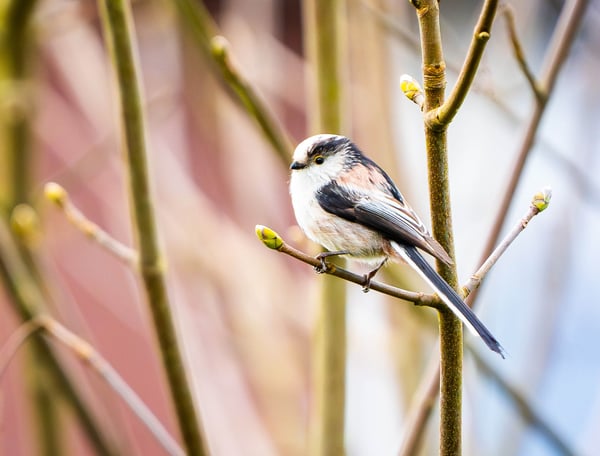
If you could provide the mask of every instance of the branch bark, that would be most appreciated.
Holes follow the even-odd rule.
[[[134,226],[138,243],[140,269],[160,348],[161,355],[177,417],[187,452],[191,455],[203,455],[207,452],[178,341],[166,286],[164,258],[158,244],[158,238],[147,166],[145,129],[141,104],[141,91],[139,86],[137,65],[133,42],[133,28],[129,3],[125,0],[99,0],[102,16],[102,24],[111,50],[119,88],[121,123],[124,129],[125,151]]]
[[[314,337],[313,354],[314,361],[313,378],[314,398],[310,429],[310,454],[325,456],[336,456],[345,454],[344,437],[345,418],[346,366],[346,291],[344,282],[325,277],[322,283],[318,305],[318,314]],[[341,64],[343,55],[342,42],[342,18],[344,14],[344,0],[321,1],[317,0],[307,0],[303,5],[305,44],[308,60],[312,65],[314,76],[309,94],[310,130],[314,132],[341,133],[343,121]]]

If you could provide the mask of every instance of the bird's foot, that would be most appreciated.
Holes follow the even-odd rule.
[[[329,265],[325,260],[326,259],[328,255],[324,255],[329,252],[324,252],[318,255],[317,255],[316,259],[320,261],[320,265],[315,266],[314,269],[318,274],[322,274],[328,271],[330,267],[330,263]]]
[[[372,280],[373,275],[370,273],[364,275],[364,281],[362,285],[362,290],[364,293],[368,293],[370,290],[371,278]]]
[[[345,255],[351,253],[347,251],[326,251],[328,252],[323,252],[316,256],[316,259],[320,261],[320,265],[315,266],[315,271],[320,274],[330,271],[333,266],[325,261],[327,257]]]
[[[368,273],[364,275],[364,281],[362,289],[363,293],[367,293],[370,289],[371,282],[373,278],[382,267],[383,267],[387,260],[387,258],[385,258],[377,267]]]

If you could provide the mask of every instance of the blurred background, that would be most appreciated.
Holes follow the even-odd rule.
[[[132,1],[145,103],[150,168],[161,242],[167,254],[169,290],[194,392],[213,455],[306,455],[310,407],[311,345],[320,277],[311,267],[262,246],[253,231],[256,224],[268,225],[301,250],[317,253],[296,228],[287,189],[288,170],[191,36],[189,22],[166,0]],[[466,334],[464,394],[464,453],[474,455],[552,455],[565,453],[520,409],[505,384],[509,384],[575,454],[593,455],[600,446],[600,304],[595,288],[600,242],[600,139],[599,135],[600,13],[596,0],[590,3],[558,79],[509,211],[502,235],[526,212],[532,195],[548,184],[554,189],[550,209],[534,219],[489,274],[479,295],[477,313],[509,352],[506,361],[488,351],[480,341]],[[12,124],[25,118],[29,126],[23,146],[28,158],[22,176],[15,176],[0,150],[0,188],[5,209],[8,182],[18,178],[41,223],[32,248],[52,299],[47,305],[56,319],[94,345],[177,438],[177,428],[144,295],[135,272],[84,236],[42,195],[45,182],[57,181],[89,218],[125,244],[134,245],[118,115],[117,90],[100,25],[96,1],[40,0],[36,3],[25,79],[16,85],[5,77],[0,87],[3,143]],[[420,79],[420,52],[415,9],[405,0],[346,0],[344,18],[345,133],[389,172],[413,207],[429,225],[428,189],[421,113],[400,93],[398,81],[403,72]],[[477,269],[534,105],[534,97],[512,51],[504,16],[498,15],[474,87],[449,130],[450,176],[458,272],[462,283]],[[348,285],[348,337],[346,445],[347,455],[397,455],[409,410],[437,344],[435,312]],[[229,44],[235,63],[293,139],[294,144],[310,134],[311,104],[306,86],[313,73],[305,61],[301,0],[213,0],[203,2]],[[32,408],[31,358],[22,348],[7,367],[0,382],[0,453],[10,455],[39,454]],[[53,343],[123,454],[163,454],[163,450],[108,386],[59,344]],[[564,2],[538,0],[513,3],[516,26],[529,65],[537,76]],[[441,2],[443,42],[451,89],[470,41],[481,1]],[[93,454],[74,416],[61,402],[54,412],[65,454]],[[0,287],[0,346],[22,324],[5,290]],[[390,282],[400,276],[404,287],[420,291],[427,288],[404,266],[392,266],[378,278]],[[419,454],[437,454],[438,425],[435,409]]]

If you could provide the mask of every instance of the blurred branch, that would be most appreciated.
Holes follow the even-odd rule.
[[[528,120],[509,182],[506,189],[492,228],[482,253],[481,264],[491,254],[498,239],[528,156],[532,148],[544,112],[553,90],[559,71],[567,56],[571,45],[574,40],[589,0],[568,0],[564,5],[553,35],[545,58],[544,67],[538,86],[544,95],[543,97],[536,97],[533,111]],[[475,299],[476,293],[472,293],[471,302]]]
[[[42,312],[43,304],[42,293],[23,260],[4,220],[0,217],[0,274],[4,282],[8,293],[21,319],[25,323],[35,318]],[[98,454],[105,455],[117,454],[115,448],[100,431],[100,427],[86,405],[82,400],[81,396],[59,363],[53,352],[45,340],[37,335],[32,339],[36,349],[42,356],[44,366],[53,377],[60,391],[68,402],[73,408],[87,436]]]
[[[425,428],[435,405],[437,396],[439,394],[440,376],[440,365],[438,357],[432,357],[427,366],[413,400],[414,404],[410,409],[405,422],[400,448],[398,452],[398,456],[413,456],[419,454],[419,445],[422,440]]]
[[[29,71],[33,40],[33,27],[30,22],[38,0],[6,0],[0,5],[1,39],[1,53],[2,65],[0,77],[3,81],[1,97],[2,101],[0,115],[2,117],[3,139],[8,166],[6,166],[7,174],[3,180],[9,184],[4,195],[0,196],[0,203],[5,204],[10,212],[14,205],[27,201],[27,195],[30,185],[29,165],[31,157],[31,131],[30,116],[33,106],[31,102],[31,88],[29,84]]]
[[[449,124],[457,113],[460,107],[464,101],[469,91],[476,74],[487,43],[490,37],[491,30],[498,4],[498,0],[485,0],[481,11],[465,61],[459,74],[458,79],[447,100],[438,108],[427,115],[427,121],[437,126]]]
[[[28,205],[33,170],[32,121],[35,106],[32,94],[35,89],[32,76],[34,63],[36,38],[33,16],[38,2],[34,0],[5,0],[0,6],[0,101],[0,119],[2,144],[0,160],[0,208],[2,212],[0,231],[0,263],[1,275],[11,300],[22,321],[27,321],[42,310],[42,296],[46,288],[31,249],[35,244],[35,237],[38,233],[33,226],[37,220],[35,213]],[[115,447],[102,432],[92,413],[50,348],[42,338],[36,336],[26,363],[26,395],[33,400],[35,417],[38,433],[36,440],[40,454],[57,454],[61,452],[60,420],[56,409],[61,405],[56,399],[57,395],[62,395],[75,414],[91,444],[99,454],[113,454]],[[9,216],[16,229],[22,229],[19,239],[13,239],[4,221]]]
[[[76,228],[111,254],[128,265],[137,268],[139,263],[138,253],[133,249],[123,244],[115,239],[86,217],[71,201],[68,194],[64,188],[58,184],[51,182],[45,185],[44,190],[45,196],[63,211],[68,221],[72,223]]]
[[[269,228],[260,225],[256,225],[256,232],[259,239],[268,247],[290,256],[316,268],[321,268],[322,264],[321,260],[306,254],[294,248],[288,244],[275,232]],[[394,297],[411,302],[419,306],[426,306],[434,308],[439,308],[443,305],[437,297],[423,293],[406,291],[377,281],[371,281],[369,289]],[[362,286],[364,285],[365,279],[364,275],[355,274],[330,263],[326,263],[327,268],[323,273],[331,275]]]
[[[138,419],[143,423],[158,442],[170,455],[184,455],[183,451],[153,413],[117,372],[98,352],[95,348],[48,315],[39,315],[34,322],[47,333],[70,349],[82,361],[93,369],[122,399]]]
[[[341,456],[345,454],[346,345],[346,283],[326,277],[322,280],[317,305],[318,311],[313,344],[313,384],[314,392],[309,429],[309,453],[316,456]],[[347,20],[344,0],[307,0],[302,3],[304,47],[306,58],[313,70],[308,92],[309,130],[314,133],[342,133],[344,118],[342,65],[344,57],[345,34],[342,29]]]
[[[562,455],[569,456],[573,456],[579,454],[573,449],[563,440],[552,426],[545,420],[543,416],[534,409],[526,397],[514,386],[506,380],[486,361],[484,357],[480,356],[477,350],[469,350],[480,369],[499,386],[502,391],[512,400],[520,414],[526,422],[538,430],[541,435]]]
[[[187,24],[189,30],[198,46],[208,59],[213,62],[220,79],[230,89],[227,93],[235,95],[235,100],[239,102],[247,112],[256,122],[263,134],[285,166],[287,167],[293,150],[291,137],[267,106],[259,95],[257,91],[243,74],[240,68],[232,63],[232,53],[225,39],[219,35],[218,27],[211,18],[202,1],[186,0],[173,0],[183,23]]]
[[[122,399],[140,421],[144,424],[162,447],[171,455],[184,455],[183,451],[173,439],[156,417],[131,388],[105,359],[99,354],[95,348],[48,315],[40,314],[18,327],[11,335],[0,350],[0,378],[4,375],[10,361],[22,345],[37,331],[43,331],[50,335],[63,344],[85,363],[89,365]]]
[[[539,86],[533,73],[526,60],[524,52],[516,31],[515,23],[514,10],[510,4],[503,4],[501,7],[500,12],[505,16],[507,29],[513,49],[514,54],[520,68],[528,82],[532,91],[538,102],[543,102],[543,99],[546,95]]]
[[[166,373],[180,428],[187,452],[191,455],[203,455],[207,453],[205,443],[185,369],[182,355],[179,347],[166,286],[164,259],[158,245],[158,238],[147,167],[145,128],[141,106],[141,95],[138,80],[138,73],[132,40],[133,32],[130,5],[126,0],[99,0],[99,5],[102,12],[102,26],[112,53],[113,63],[116,72],[120,97],[121,121],[124,131],[126,161],[134,225],[139,245],[140,269]]]
[[[219,68],[222,78],[234,92],[250,116],[256,121],[266,138],[270,143],[285,166],[288,166],[293,148],[292,141],[276,119],[269,111],[261,100],[256,91],[240,72],[239,67],[232,62],[229,44],[225,38],[221,36],[215,36],[211,41],[211,47],[212,55]]]

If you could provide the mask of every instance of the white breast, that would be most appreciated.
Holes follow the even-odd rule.
[[[311,240],[323,246],[330,251],[338,251],[343,250],[351,252],[351,255],[370,263],[378,263],[385,255],[383,251],[383,243],[387,242],[377,233],[359,224],[351,222],[329,213],[322,209],[315,197],[316,192],[323,184],[308,173],[304,169],[292,173],[290,184],[290,190],[295,216],[300,227]]]

